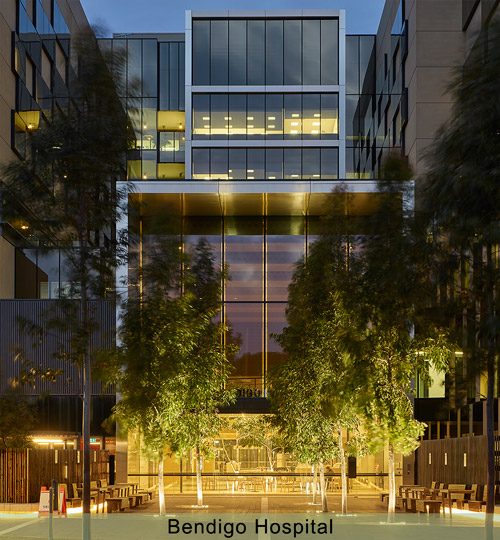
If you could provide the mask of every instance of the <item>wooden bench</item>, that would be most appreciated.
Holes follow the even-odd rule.
[[[127,508],[131,508],[130,499],[127,492],[124,488],[114,488],[111,492],[110,496],[106,498],[107,508],[107,512],[111,513],[114,511],[123,511]]]
[[[443,501],[436,499],[415,499],[415,506],[416,512],[421,513],[440,513],[441,506]]]

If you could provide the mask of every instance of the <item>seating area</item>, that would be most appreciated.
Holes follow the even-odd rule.
[[[97,513],[102,512],[112,513],[113,512],[120,512],[137,507],[153,499],[156,490],[154,487],[146,490],[140,490],[135,483],[109,485],[106,480],[91,481],[91,506],[95,507]],[[80,508],[82,505],[82,487],[73,482],[71,485],[71,495],[67,484],[60,483],[59,487],[65,490],[67,508]]]
[[[399,487],[399,492],[396,498],[396,508],[403,511],[417,513],[441,513],[446,514],[447,510],[451,514],[453,509],[466,510],[478,512],[485,510],[487,495],[487,487],[480,484],[448,484],[437,482],[432,482],[430,486],[412,485],[403,485]],[[385,492],[381,497],[382,501],[388,503],[388,497]]]

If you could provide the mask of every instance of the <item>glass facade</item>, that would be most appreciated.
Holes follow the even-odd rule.
[[[339,130],[338,119],[338,94],[327,93],[289,94],[276,93],[268,94],[193,94],[193,114],[192,135],[193,139],[276,139],[280,140],[315,139],[338,139]]]
[[[200,180],[279,180],[283,179],[288,180],[313,179],[333,180],[338,179],[338,149],[329,147],[323,148],[296,148],[292,147],[278,148],[194,148],[192,152],[193,160],[193,169],[192,178]]]
[[[223,286],[222,307],[222,317],[229,330],[226,339],[238,344],[239,350],[234,359],[230,385],[238,390],[239,395],[249,397],[265,396],[266,374],[271,367],[283,361],[285,356],[273,335],[281,332],[286,324],[285,312],[289,285],[297,262],[306,256],[308,243],[311,239],[310,230],[314,228],[316,221],[302,216],[184,216],[183,220],[177,220],[161,233],[175,235],[188,253],[202,237],[211,244],[217,265],[227,265],[230,277]],[[140,244],[143,254],[135,253],[135,258],[147,262],[148,252],[157,240],[158,230],[150,223],[144,220]]]
[[[317,19],[279,18],[257,19],[195,19],[192,26],[193,46],[193,86],[218,85],[338,85],[338,33],[338,18]]]

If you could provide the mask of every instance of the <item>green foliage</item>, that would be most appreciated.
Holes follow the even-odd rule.
[[[113,358],[109,359],[108,371],[117,375],[122,397],[114,411],[127,429],[140,429],[146,446],[151,452],[162,452],[166,445],[180,454],[197,447],[205,456],[211,452],[213,440],[221,428],[222,420],[218,414],[219,408],[230,403],[235,396],[224,388],[230,372],[229,350],[224,347],[223,338],[224,326],[214,321],[220,310],[219,296],[223,273],[215,268],[213,256],[206,241],[199,241],[192,254],[182,255],[175,240],[166,241],[154,250],[143,272],[144,290],[142,295],[130,296],[125,305],[121,337],[122,344]],[[112,369],[113,362],[118,369]]]
[[[33,405],[29,402],[27,397],[16,391],[10,390],[0,396],[0,449],[11,448],[28,448],[31,444],[30,432],[34,429],[36,423],[36,414]]]

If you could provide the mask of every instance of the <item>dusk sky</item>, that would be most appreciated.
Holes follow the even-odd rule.
[[[110,32],[126,33],[135,32],[184,32],[184,13],[185,9],[200,10],[231,9],[237,10],[271,9],[345,9],[347,13],[347,33],[375,33],[385,0],[209,0],[149,0],[145,1],[133,0],[81,0],[89,21],[104,27]]]

